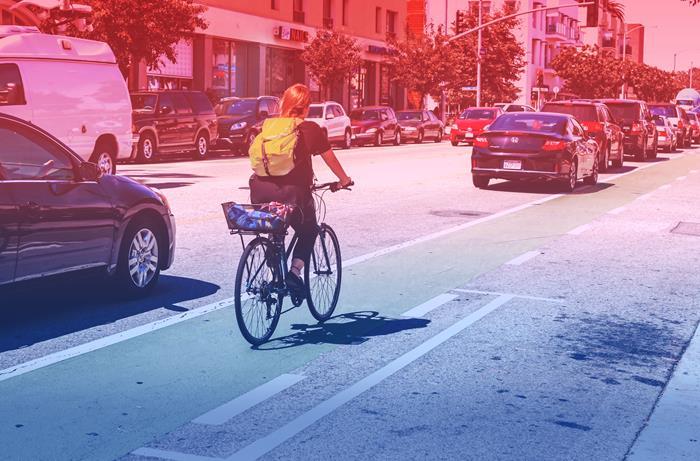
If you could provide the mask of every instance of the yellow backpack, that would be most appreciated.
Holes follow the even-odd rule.
[[[294,150],[297,145],[298,137],[297,127],[300,121],[294,118],[269,118],[264,121],[261,133],[256,136],[249,149],[249,156],[252,168],[257,176],[282,176],[291,172],[295,165],[294,160]]]

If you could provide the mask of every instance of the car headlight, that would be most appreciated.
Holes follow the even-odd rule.
[[[377,130],[377,128],[370,128],[366,130],[366,133],[375,133]]]
[[[231,125],[230,130],[234,131],[243,129],[247,126],[247,122],[239,122]]]

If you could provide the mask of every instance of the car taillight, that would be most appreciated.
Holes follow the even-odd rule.
[[[666,135],[666,131],[665,129],[662,129],[658,130],[659,135]]]
[[[557,151],[566,149],[567,145],[566,141],[561,141],[549,140],[544,143],[543,148],[544,151]]]
[[[678,128],[682,129],[684,128],[684,124],[682,120],[679,120],[678,123]]]
[[[633,122],[632,126],[631,127],[631,134],[641,134],[642,132],[642,127],[641,123],[637,122]]]
[[[475,147],[488,147],[488,139],[484,137],[478,137],[474,139],[473,146]]]

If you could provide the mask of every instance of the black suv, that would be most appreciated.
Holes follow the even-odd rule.
[[[131,156],[142,162],[152,161],[158,156],[186,151],[191,151],[195,159],[205,159],[209,153],[210,143],[215,142],[217,135],[216,115],[210,101],[203,92],[191,91],[164,91],[135,92],[131,94],[133,117],[134,152]]]
[[[627,100],[608,99],[599,101],[606,105],[616,120],[622,128],[624,135],[624,151],[625,155],[634,155],[637,161],[644,161],[648,158],[655,158],[657,154],[658,142],[658,133],[651,113],[647,105],[644,101],[634,100]]]
[[[271,96],[262,96],[255,98],[247,98],[231,97],[222,99],[215,109],[217,117],[219,137],[216,146],[228,148],[235,152],[242,151],[246,153],[253,140],[262,129],[262,124],[265,119],[278,116],[280,111],[278,98]]]
[[[172,265],[175,246],[175,223],[167,201],[162,193],[123,176],[103,175],[95,164],[82,161],[78,156],[53,136],[26,121],[0,114],[0,221],[0,285],[87,269],[101,270],[113,277],[120,287],[120,293],[137,295],[146,293],[156,285],[161,270],[167,269]]]

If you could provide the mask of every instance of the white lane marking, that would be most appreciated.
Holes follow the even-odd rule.
[[[139,456],[176,461],[218,461],[218,458],[214,458],[194,455],[171,451],[149,448],[140,448],[133,451],[132,454]]]
[[[325,401],[268,435],[250,444],[227,458],[227,461],[254,460],[266,454],[318,421],[415,361],[453,337],[498,308],[511,301],[514,297],[510,295],[501,295],[484,306],[383,367]]]
[[[305,378],[301,375],[283,374],[272,380],[267,382],[248,392],[196,418],[192,422],[205,425],[221,425],[238,415],[260,403],[287,389]]]
[[[690,170],[689,173],[694,174],[696,174],[700,172],[700,170],[694,169],[695,170]]]
[[[619,207],[609,211],[608,214],[618,215],[627,210],[627,206],[622,206],[620,207]]]
[[[510,265],[519,266],[541,254],[541,251],[529,251],[505,263],[506,265]]]
[[[658,190],[666,190],[671,188],[671,185],[669,184],[665,184],[667,185],[663,185],[658,188]]]
[[[50,354],[0,371],[0,382],[47,366],[103,348],[149,333],[210,313],[229,306],[234,302],[232,297],[218,302],[146,324],[118,333],[108,336],[77,346]]]
[[[183,314],[160,320],[91,342],[4,369],[0,371],[0,382],[62,361],[71,358],[79,356],[156,330],[230,306],[234,301],[232,297],[222,301],[188,311]],[[460,225],[369,253],[343,262],[344,267],[348,267],[425,242],[444,236],[535,206],[540,205],[563,196],[565,194],[555,194],[518,206]],[[663,163],[648,163],[626,172],[604,178],[610,181]],[[683,155],[675,157],[679,158]],[[170,321],[174,323],[166,323]]]
[[[407,311],[402,314],[402,316],[418,318],[423,316],[429,312],[457,298],[458,296],[450,294],[440,294],[430,300]]]
[[[549,298],[515,294],[509,293],[496,292],[479,290],[465,289],[457,288],[450,291],[456,292],[474,294],[490,295],[501,296],[511,296],[515,298],[534,300],[557,303],[563,303],[566,301],[562,299]]]
[[[683,181],[687,179],[687,176],[681,176],[677,178],[676,177],[676,181]]]
[[[639,196],[636,200],[641,201],[645,200],[649,198],[653,195],[653,192],[651,192]]]
[[[592,224],[585,224],[571,230],[571,231],[567,232],[568,235],[580,235],[589,230],[593,227]]]

